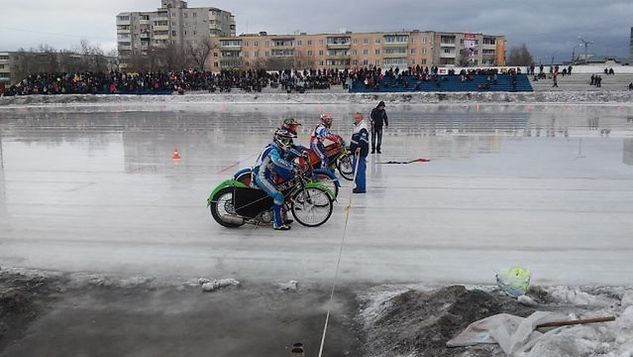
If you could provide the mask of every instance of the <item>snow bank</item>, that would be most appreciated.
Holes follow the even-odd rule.
[[[222,103],[301,104],[373,104],[381,100],[393,104],[464,103],[597,103],[633,103],[633,91],[572,91],[550,92],[543,91],[530,93],[490,92],[483,93],[473,92],[440,93],[436,92],[394,93],[309,93],[303,94],[269,93],[247,94],[240,93],[169,95],[54,95],[50,96],[38,95],[14,97],[0,97],[0,107],[14,106],[67,105],[115,105],[125,103],[135,103],[167,105],[174,103]]]
[[[621,287],[577,287],[557,286],[531,289],[529,293],[538,304],[533,307],[526,307],[500,293],[493,287],[478,287],[472,290],[457,286],[433,290],[404,288],[400,286],[373,288],[365,295],[360,295],[364,305],[358,317],[368,336],[366,349],[373,356],[391,355],[396,356],[423,356],[462,357],[505,356],[498,345],[483,345],[465,348],[445,348],[444,343],[459,333],[469,324],[479,319],[503,312],[525,317],[535,310],[556,312],[575,318],[586,318],[615,315],[617,320],[613,322],[559,328],[546,333],[530,350],[515,357],[573,357],[582,356],[633,357],[633,289]]]

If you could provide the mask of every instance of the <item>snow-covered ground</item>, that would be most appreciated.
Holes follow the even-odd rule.
[[[276,92],[254,93],[196,93],[181,95],[147,95],[143,96],[131,95],[39,95],[12,97],[0,97],[0,107],[47,106],[87,105],[92,107],[97,104],[108,106],[127,104],[148,106],[153,105],[175,105],[184,103],[217,104],[247,103],[274,104],[288,104],[292,103],[309,104],[341,104],[352,105],[357,104],[374,105],[379,100],[394,104],[463,103],[532,103],[536,104],[547,103],[633,103],[633,91],[626,90],[628,83],[624,83],[615,90],[605,89],[598,92],[584,83],[575,90],[549,91],[551,83],[547,80],[549,84],[535,92],[512,93],[508,92],[442,92],[380,93],[347,93],[338,88],[328,91],[309,92],[304,94]],[[590,90],[577,90],[586,87]],[[611,80],[607,79],[605,85]]]
[[[517,264],[531,267],[536,283],[626,285],[632,275],[633,183],[633,107],[628,105],[554,105],[444,104],[388,106],[391,122],[385,138],[384,154],[369,158],[369,194],[354,197],[342,266],[341,279],[379,282],[491,283],[498,268]],[[296,225],[290,233],[277,233],[266,227],[223,228],[212,221],[204,201],[213,187],[239,167],[251,164],[281,117],[295,116],[305,123],[299,141],[305,144],[319,112],[331,111],[336,119],[335,130],[349,137],[352,112],[369,112],[371,105],[298,105],[164,104],[146,105],[125,103],[103,106],[3,107],[0,111],[1,165],[0,174],[0,265],[14,267],[169,277],[205,275],[263,280],[329,281],[333,274],[344,223],[344,206],[352,186],[346,182],[332,219],[322,227],[310,229]],[[430,158],[432,163],[401,166],[376,164],[380,160]],[[183,158],[177,164],[169,159],[175,147]]]

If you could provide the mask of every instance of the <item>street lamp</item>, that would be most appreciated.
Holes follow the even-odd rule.
[[[585,51],[584,58],[585,64],[587,63],[588,59],[588,46],[593,43],[592,41],[588,41],[583,38],[582,36],[578,36],[578,38],[581,42],[580,46],[584,46]]]

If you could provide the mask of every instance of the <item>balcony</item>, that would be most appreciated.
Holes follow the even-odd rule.
[[[120,51],[131,50],[132,48],[131,44],[128,44],[124,45],[119,43],[118,46],[118,50]]]
[[[351,45],[351,38],[349,37],[328,37],[327,40],[327,48],[330,49],[348,49]]]
[[[441,47],[454,48],[456,47],[456,44],[454,43],[442,42],[440,45]]]
[[[456,52],[444,53],[446,52],[441,52],[440,54],[440,58],[456,58]]]
[[[385,59],[390,58],[390,59],[403,58],[407,58],[408,56],[406,52],[402,53],[384,53],[384,57]]]
[[[160,35],[154,35],[153,39],[156,40],[168,40],[169,38],[169,34],[162,34]]]
[[[405,34],[392,34],[388,35],[385,35],[383,40],[384,46],[385,47],[407,47],[408,45],[409,40],[409,36]]]
[[[119,17],[117,17],[116,24],[118,26],[127,26],[131,25],[131,22],[129,17],[126,18],[128,19],[122,19]]]
[[[167,25],[154,25],[153,28],[154,31],[169,31],[169,26]]]

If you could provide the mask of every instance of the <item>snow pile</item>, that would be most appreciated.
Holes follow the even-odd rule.
[[[445,343],[462,331],[472,322],[500,313],[507,313],[526,318],[536,310],[556,312],[574,319],[610,316],[616,316],[616,321],[612,322],[558,328],[545,333],[530,350],[515,357],[573,357],[582,356],[633,357],[633,289],[619,288],[594,288],[552,287],[531,289],[528,295],[538,305],[527,307],[491,288],[469,290],[461,285],[435,290],[410,290],[403,292],[401,287],[373,291],[364,297],[364,306],[359,316],[367,334],[366,354],[372,356],[436,356],[441,357],[458,356],[463,357],[506,356],[498,345],[485,345],[463,348],[446,348]]]
[[[123,103],[138,103],[164,105],[175,103],[240,103],[285,104],[375,104],[379,99],[390,104],[398,104],[461,103],[610,103],[629,103],[633,101],[633,91],[606,91],[589,91],[525,92],[521,93],[501,92],[454,92],[450,93],[432,92],[390,93],[348,93],[326,92],[300,94],[296,93],[259,93],[255,94],[233,93],[211,94],[163,95],[55,95],[48,96],[38,95],[11,97],[0,97],[0,107],[5,106],[76,105],[115,105]]]
[[[229,287],[236,287],[240,285],[240,282],[234,279],[230,278],[226,279],[223,279],[206,282],[202,284],[202,290],[205,292],[213,292],[218,290],[221,289]]]

